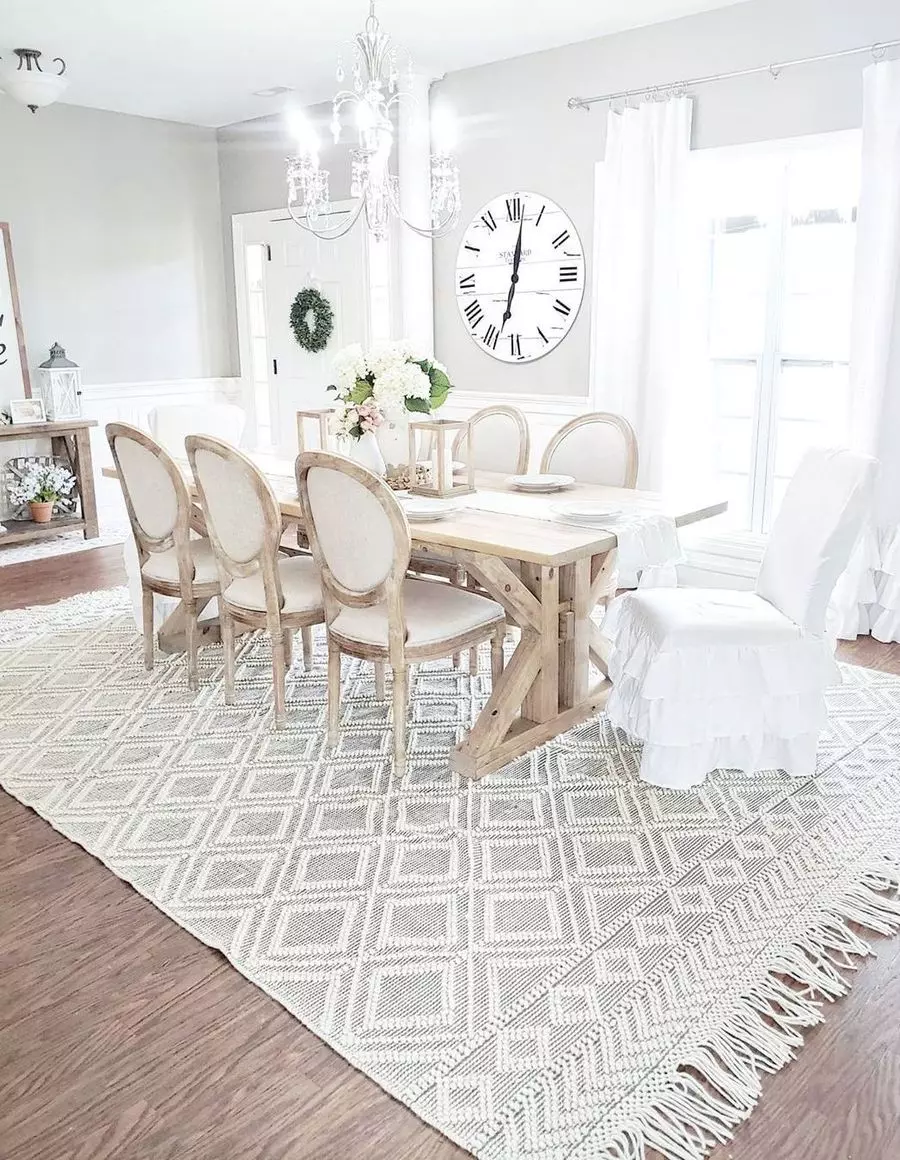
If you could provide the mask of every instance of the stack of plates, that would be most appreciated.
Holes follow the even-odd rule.
[[[554,515],[564,520],[592,526],[605,527],[613,525],[627,518],[627,512],[611,504],[597,501],[571,501],[552,505],[552,510]]]
[[[570,486],[575,482],[574,477],[566,475],[542,474],[536,474],[516,475],[510,476],[507,481],[509,485],[518,490],[537,493],[548,493],[558,491]]]
[[[455,500],[445,500],[399,493],[395,493],[409,521],[414,522],[424,522],[442,519],[462,511],[463,505]]]

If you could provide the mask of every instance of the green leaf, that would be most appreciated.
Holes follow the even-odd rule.
[[[405,404],[406,410],[416,413],[430,413],[431,408],[430,401],[410,396],[405,399]]]
[[[443,370],[433,367],[429,375],[429,378],[433,388],[442,389],[448,392],[451,388],[451,384],[447,375]]]
[[[356,404],[360,404],[373,396],[373,389],[371,384],[365,379],[357,379],[355,385],[351,390],[349,394],[350,400]]]
[[[356,439],[360,439],[364,433],[360,425],[356,425],[349,429],[350,436]]]
[[[433,387],[430,396],[430,406],[432,410],[435,410],[444,404],[451,390],[449,381],[445,387]]]

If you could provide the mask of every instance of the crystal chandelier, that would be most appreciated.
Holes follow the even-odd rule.
[[[332,229],[319,222],[331,213],[328,171],[319,168],[319,141],[312,126],[302,113],[293,113],[290,126],[297,140],[297,154],[287,160],[288,210],[296,224],[323,238],[343,237],[363,214],[368,228],[378,241],[385,238],[392,215],[423,237],[439,237],[450,231],[458,222],[460,210],[458,170],[448,142],[438,138],[449,136],[447,121],[433,123],[436,151],[430,155],[431,196],[430,201],[431,225],[411,222],[402,212],[398,177],[389,170],[394,143],[394,129],[390,113],[403,100],[415,100],[411,92],[402,90],[397,63],[398,51],[380,25],[371,0],[364,31],[356,34],[351,69],[352,88],[344,88],[333,97],[331,129],[336,146],[341,141],[341,112],[353,110],[359,143],[351,151],[351,197],[358,202],[348,219]],[[339,84],[345,81],[343,62],[339,58],[336,75]],[[413,73],[411,60],[408,65],[410,79]]]

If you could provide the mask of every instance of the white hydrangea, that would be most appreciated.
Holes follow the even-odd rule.
[[[375,374],[374,397],[383,410],[389,411],[403,410],[406,398],[428,399],[430,395],[430,382],[427,375],[415,364],[407,362],[390,366],[380,374]]]
[[[358,342],[347,346],[335,354],[333,361],[333,367],[336,378],[336,384],[340,392],[347,392],[353,389],[357,379],[364,378],[368,371],[366,360],[362,347]]]
[[[25,470],[20,478],[11,480],[7,488],[9,499],[15,505],[23,505],[31,501],[46,502],[55,502],[60,498],[68,495],[73,491],[76,481],[74,475],[66,468],[58,464],[46,464],[34,463]]]
[[[396,342],[382,342],[374,346],[367,356],[366,360],[368,369],[377,377],[392,369],[403,365],[407,359],[407,354],[403,344]]]
[[[428,375],[424,373],[420,367],[411,362],[405,364],[404,370],[405,388],[405,396],[426,400],[430,397],[431,385]]]

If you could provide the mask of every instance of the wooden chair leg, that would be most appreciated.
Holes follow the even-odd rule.
[[[284,651],[286,668],[289,672],[293,662],[293,649],[294,631],[289,629],[285,629],[283,634],[284,642]]]
[[[199,687],[198,656],[198,640],[199,636],[198,621],[198,611],[195,603],[186,604],[187,619],[186,624],[188,676],[188,689],[195,692]]]
[[[461,653],[454,653],[452,657],[452,664],[455,669],[459,668],[461,664]]]
[[[474,646],[468,650],[467,658],[467,668],[470,676],[475,676],[478,672],[478,658],[479,660],[478,646]]]
[[[505,625],[501,625],[495,632],[491,640],[491,666],[492,682],[496,683],[502,674],[504,669],[504,651]]]
[[[234,623],[232,617],[222,610],[220,600],[220,617],[221,637],[224,655],[225,677],[225,690],[224,695],[226,705],[233,705],[235,701],[235,665],[234,642]]]
[[[403,776],[406,771],[407,723],[408,697],[407,699],[408,670],[405,665],[393,667],[393,734],[394,772],[396,776]]]
[[[286,665],[284,631],[278,630],[270,633],[272,652],[274,701],[275,707],[275,728],[280,729],[286,724],[286,708],[285,687]]]
[[[341,656],[339,646],[329,636],[328,643],[328,661],[327,742],[329,748],[334,748],[338,742],[340,719],[341,680]]]
[[[385,666],[384,662],[376,661],[374,664],[374,674],[376,698],[382,701],[385,697]]]
[[[144,666],[147,671],[151,671],[154,666],[154,594],[149,588],[143,587],[142,592],[142,619]]]
[[[312,668],[313,646],[312,630],[311,626],[306,626],[301,629],[301,636],[302,654],[304,671],[308,671]]]

